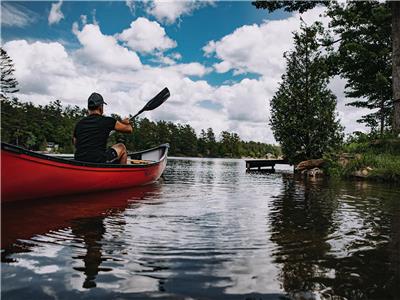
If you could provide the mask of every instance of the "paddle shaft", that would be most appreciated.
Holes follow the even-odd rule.
[[[137,113],[132,117],[128,119],[131,121],[132,121],[139,115],[145,111],[149,111],[154,109],[158,107],[168,99],[170,95],[169,89],[166,87],[162,90],[154,97]],[[110,134],[110,135],[113,134],[114,131],[113,130]]]

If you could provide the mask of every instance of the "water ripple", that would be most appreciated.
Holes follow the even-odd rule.
[[[400,193],[399,187],[382,184],[361,182],[307,181],[296,179],[290,172],[291,168],[282,168],[277,174],[245,173],[244,161],[213,159],[171,159],[164,175],[164,181],[155,185],[120,191],[3,207],[2,216],[2,294],[5,298],[71,298],[112,298],[221,299],[378,299],[395,299],[399,293]]]

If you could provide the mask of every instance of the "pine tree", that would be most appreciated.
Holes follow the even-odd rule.
[[[317,39],[317,35],[323,32],[321,24],[316,23],[311,27],[307,27],[303,24],[299,33],[294,33],[295,50],[284,54],[287,64],[286,74],[282,75],[282,81],[279,88],[271,102],[271,116],[270,123],[276,140],[281,144],[283,153],[291,162],[296,163],[302,160],[321,157],[325,151],[338,145],[342,138],[342,129],[335,116],[336,98],[327,87],[329,80],[328,68],[324,57],[321,53]]]
[[[354,61],[348,68],[346,76],[352,74],[353,83],[348,86],[352,91],[358,91],[362,93],[364,86],[368,85],[367,81],[373,82],[372,87],[377,87],[373,94],[365,96],[368,100],[353,104],[373,108],[378,108],[379,112],[366,116],[362,121],[370,125],[380,125],[382,131],[386,123],[391,122],[393,132],[400,134],[400,5],[400,1],[353,1],[340,4],[334,1],[272,1],[263,0],[251,2],[257,8],[266,9],[270,12],[280,9],[290,12],[297,11],[302,13],[319,5],[327,6],[329,16],[335,20],[329,25],[340,37],[333,42],[339,42],[343,51],[339,52],[340,58],[347,58],[348,63],[359,58],[366,59],[361,62]],[[389,101],[387,97],[387,89],[392,87],[392,95]],[[363,49],[367,49],[367,56],[357,53]],[[391,80],[391,87],[388,87],[388,80]],[[391,74],[387,72],[388,66],[391,70]],[[364,94],[368,93],[372,89],[370,88]],[[390,51],[391,58],[387,57]],[[383,63],[380,67],[378,61]],[[374,72],[374,66],[378,68]],[[385,44],[388,50],[384,49]],[[372,58],[372,61],[367,60]]]
[[[370,2],[359,1],[361,2],[350,2],[345,6],[337,3],[331,6],[327,13],[332,19],[330,26],[341,38],[337,53],[337,65],[340,76],[347,79],[345,94],[348,98],[358,99],[347,104],[351,106],[370,109],[372,112],[364,116],[358,121],[366,124],[374,131],[379,128],[379,132],[382,136],[385,129],[392,125],[393,108],[392,93],[392,82],[391,78],[392,68],[391,11],[388,3]]]
[[[218,147],[216,139],[214,132],[212,128],[208,128],[206,133],[207,141],[207,155],[211,157],[216,157],[217,155]]]
[[[11,58],[10,58],[5,50],[1,47],[0,48],[0,58],[1,80],[1,90],[0,95],[2,99],[7,98],[7,94],[14,93],[15,93],[19,91],[17,87],[18,86],[18,82],[17,81],[14,77],[14,65]]]

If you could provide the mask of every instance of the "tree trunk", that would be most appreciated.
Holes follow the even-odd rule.
[[[396,134],[400,134],[400,2],[398,1],[391,1],[392,23],[392,65],[392,76],[394,108],[393,125],[393,130]]]

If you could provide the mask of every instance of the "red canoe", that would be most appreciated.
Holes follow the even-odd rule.
[[[73,160],[71,157],[51,156],[34,152],[9,144],[1,143],[1,202],[7,202],[28,199],[46,198],[55,196],[84,193],[96,191],[117,189],[148,184],[158,180],[166,166],[169,145],[165,144],[158,147],[140,152],[130,154],[131,164],[124,165],[108,164],[86,163]]]

